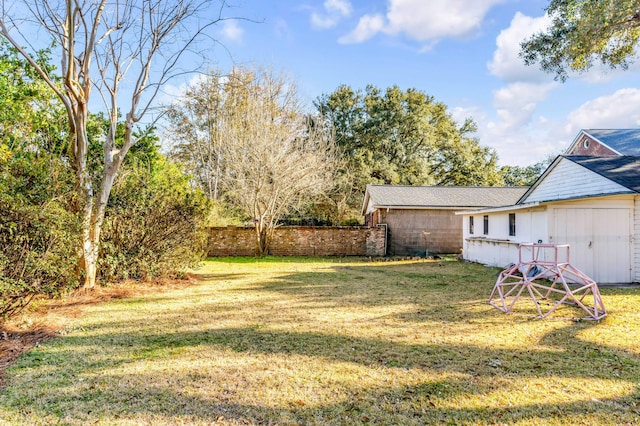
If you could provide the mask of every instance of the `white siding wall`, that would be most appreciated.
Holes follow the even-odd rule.
[[[563,158],[558,164],[534,190],[529,195],[524,202],[548,201],[590,196],[596,194],[609,194],[625,192],[629,192],[628,189],[597,174],[569,160]]]
[[[516,215],[516,236],[508,236],[508,211],[489,213],[489,235],[483,235],[483,218],[484,214],[464,214],[463,219],[463,255],[466,260],[474,261],[493,266],[504,266],[518,261],[518,244],[527,242],[562,243],[572,242],[570,262],[599,282],[624,282],[624,268],[621,262],[626,254],[621,253],[622,245],[617,245],[616,253],[601,244],[607,241],[610,232],[612,238],[622,244],[619,228],[623,221],[621,215],[626,211],[629,216],[631,241],[627,240],[629,261],[626,267],[630,273],[625,280],[640,282],[640,196],[619,195],[554,203],[529,209],[512,210]],[[579,246],[582,236],[590,240],[595,237],[593,250],[600,249],[600,253],[592,259],[584,256],[592,250],[587,241],[585,248]],[[585,230],[579,235],[574,233],[580,232],[579,212],[583,212],[591,218],[589,230]],[[569,212],[574,212],[569,226],[555,215],[565,215]],[[475,231],[473,235],[469,234],[468,219],[473,215],[475,223]],[[561,224],[562,229],[555,229],[556,224]],[[614,258],[610,258],[609,251]]]
[[[633,278],[634,282],[640,282],[640,196],[636,196],[634,199],[634,217],[633,232],[632,236],[633,240],[632,248],[633,252],[632,257]]]
[[[568,243],[571,247],[571,264],[579,269],[599,283],[614,283],[634,281],[635,271],[634,246],[633,241],[635,216],[634,211],[634,196],[622,195],[558,203],[549,207],[549,217],[552,224],[549,231],[550,242],[559,244]]]
[[[537,243],[538,241],[547,242],[548,228],[548,222],[545,208],[532,208],[486,214],[489,218],[489,234],[483,235],[483,218],[485,214],[464,214],[463,219],[463,257],[467,260],[481,263],[492,266],[504,266],[518,261],[518,248],[520,243]],[[516,236],[509,236],[509,213],[516,213]],[[474,234],[469,233],[469,216],[474,216]]]

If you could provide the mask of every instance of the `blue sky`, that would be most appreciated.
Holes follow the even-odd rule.
[[[567,83],[560,84],[534,67],[525,67],[518,58],[519,41],[545,26],[544,9],[548,0],[232,0],[224,15],[245,18],[226,20],[217,27],[216,37],[225,48],[214,48],[212,65],[227,71],[233,63],[259,65],[290,74],[297,83],[304,101],[310,105],[321,94],[333,92],[339,85],[346,84],[356,89],[372,84],[382,89],[394,85],[421,90],[447,105],[453,117],[460,120],[470,116],[478,123],[480,143],[496,149],[502,165],[527,165],[562,152],[582,128],[624,128],[640,126],[640,67],[634,65],[627,71],[592,70],[589,74],[572,76]]]

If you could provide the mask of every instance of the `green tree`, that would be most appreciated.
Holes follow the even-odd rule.
[[[546,159],[525,167],[519,166],[512,166],[506,165],[501,167],[499,172],[506,186],[531,186],[541,175],[552,162],[555,158],[555,156],[548,156]]]
[[[38,76],[31,64],[0,40],[0,134],[0,317],[5,318],[25,307],[36,295],[58,295],[78,285],[77,255],[80,239],[79,216],[73,213],[76,203],[73,172],[68,167],[70,160],[66,112],[52,90]],[[162,158],[152,129],[134,132],[138,141],[131,149],[115,181],[116,201],[107,205],[106,234],[102,241],[100,264],[106,269],[101,278],[105,281],[126,277],[138,278],[170,273],[181,269],[202,254],[203,233],[200,227],[207,205],[203,197],[190,187],[188,179],[177,166],[168,163]],[[110,127],[109,120],[102,114],[88,116],[87,133],[89,139],[88,166],[91,176],[100,176],[103,160],[102,142]],[[121,121],[117,125],[115,146],[120,148],[124,142],[125,123]],[[47,51],[38,53],[40,66],[53,71]]]
[[[34,296],[41,294],[56,295],[74,287],[77,282],[75,255],[78,248],[78,224],[75,216],[70,212],[73,190],[73,177],[61,159],[44,152],[14,151],[4,142],[0,142],[0,316],[4,318],[16,313],[30,302]]]
[[[115,179],[129,150],[138,140],[134,133],[137,125],[148,114],[161,87],[176,74],[184,72],[182,59],[207,28],[221,21],[221,11],[226,5],[225,1],[202,0],[150,1],[122,0],[106,1],[42,0],[35,2],[15,0],[10,7],[2,7],[0,14],[0,35],[12,45],[54,92],[64,107],[68,117],[69,165],[75,173],[78,210],[82,215],[82,242],[78,257],[84,288],[94,288],[97,271],[100,239],[106,208]],[[105,114],[109,122],[109,129],[100,142],[103,151],[101,173],[92,174],[89,159],[90,138],[88,131],[92,101],[95,91],[103,102]],[[60,57],[61,66],[58,74],[40,64],[36,53],[24,47],[33,45],[26,37],[26,27],[30,33],[46,34]],[[116,136],[121,105],[123,106],[124,132],[122,145],[117,147]],[[208,15],[206,20],[201,19],[205,11]]]
[[[528,66],[538,62],[544,71],[555,74],[555,78],[563,81],[567,80],[569,70],[585,72],[598,62],[612,68],[620,67],[625,70],[628,66],[630,59],[636,56],[638,43],[640,39],[640,0],[552,0],[546,10],[552,20],[551,25],[543,32],[538,33],[522,43],[521,57]]]
[[[186,267],[192,266],[205,255],[206,240],[205,223],[208,211],[208,201],[201,191],[190,186],[190,179],[179,166],[165,159],[158,151],[158,147],[154,145],[143,154],[141,150],[124,165],[116,182],[105,213],[105,219],[99,257],[101,280],[106,283],[126,279],[148,279],[159,276],[174,276],[183,272]]]
[[[24,308],[37,294],[57,295],[73,287],[77,282],[75,258],[79,233],[75,217],[70,211],[73,201],[73,176],[66,168],[65,158],[57,155],[66,149],[64,128],[66,124],[64,110],[49,87],[40,80],[32,66],[4,41],[0,39],[0,316],[4,319]],[[50,69],[48,52],[44,50],[36,53],[37,62],[43,67]]]
[[[343,186],[352,188],[348,202],[353,214],[357,214],[367,184],[444,185],[494,185],[502,183],[497,171],[497,156],[493,150],[481,146],[477,140],[470,136],[477,128],[471,119],[460,125],[453,120],[445,105],[417,89],[400,90],[396,85],[383,91],[369,84],[364,91],[354,91],[351,87],[342,85],[332,94],[321,96],[316,103],[317,109],[334,131],[339,153],[347,164],[343,174],[348,175],[349,184]]]
[[[43,150],[53,153],[64,153],[68,146],[65,130],[67,126],[66,114],[61,102],[56,98],[54,92],[40,79],[35,70],[25,59],[21,58],[16,49],[11,47],[5,40],[0,39],[0,139],[13,149]],[[53,70],[49,50],[40,50],[35,55],[37,63],[42,67],[48,70]]]

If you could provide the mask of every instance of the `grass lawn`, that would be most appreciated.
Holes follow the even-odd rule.
[[[609,315],[599,322],[566,320],[583,314],[571,308],[562,308],[548,320],[535,320],[526,303],[513,314],[504,314],[486,304],[498,270],[452,261],[367,262],[362,259],[226,259],[208,260],[197,272],[202,281],[185,287],[92,305],[68,322],[57,338],[44,342],[22,356],[6,373],[6,387],[0,391],[0,424],[195,425],[199,424],[412,425],[434,424],[605,425],[640,424],[640,289],[601,289]]]

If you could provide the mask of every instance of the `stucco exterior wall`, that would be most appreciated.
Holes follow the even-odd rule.
[[[413,255],[461,253],[462,247],[462,218],[455,215],[454,210],[432,209],[381,209],[372,214],[376,216],[380,215],[380,222],[388,225],[388,247],[387,251],[389,255]]]

